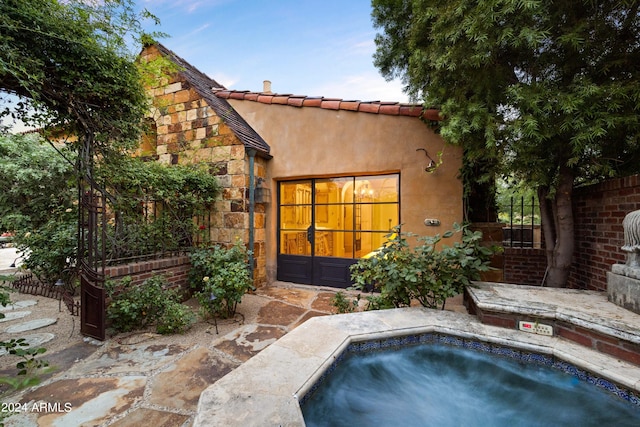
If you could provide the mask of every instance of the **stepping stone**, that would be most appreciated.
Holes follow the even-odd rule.
[[[5,322],[6,322],[25,317],[32,313],[30,312],[32,311],[10,311],[6,313],[4,313],[4,318],[0,318],[0,323]]]
[[[38,347],[47,342],[51,341],[55,336],[54,334],[50,333],[36,333],[20,337],[25,339],[25,342],[29,344],[29,347]],[[0,348],[0,357],[8,353],[8,351],[4,348]]]
[[[10,333],[19,333],[31,330],[37,329],[51,325],[57,322],[57,319],[49,318],[40,318],[42,319],[37,319],[11,326],[4,331]]]
[[[150,388],[150,398],[148,402],[162,408],[171,408],[181,411],[195,411],[202,391],[234,369],[238,364],[212,350],[201,347],[190,352],[182,358],[174,361],[155,376]],[[144,422],[143,425],[151,425]]]
[[[25,402],[38,402],[43,401],[52,404],[59,403],[63,411],[58,411],[34,413],[22,413],[18,415],[34,415],[38,419],[34,421],[29,419],[23,423],[14,422],[11,418],[12,425],[71,426],[100,426],[105,425],[117,417],[122,419],[127,411],[142,401],[147,381],[146,376],[121,376],[123,377],[60,379],[45,385],[27,390],[23,396]],[[140,423],[130,424],[123,422],[119,425],[129,425],[175,426],[179,423],[154,424]],[[71,407],[71,412],[65,412],[65,403]]]
[[[8,304],[7,306],[0,306],[0,312],[4,312],[5,313],[13,310],[20,309],[32,306],[37,304],[37,300],[24,300]]]
[[[262,325],[247,325],[226,335],[214,347],[240,361],[244,362],[286,334],[286,330],[283,327]]]

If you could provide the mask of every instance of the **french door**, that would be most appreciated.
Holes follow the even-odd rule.
[[[277,280],[344,288],[351,284],[349,266],[376,250],[385,242],[391,228],[398,224],[400,219],[399,174],[324,178],[280,182],[278,189],[278,249]]]

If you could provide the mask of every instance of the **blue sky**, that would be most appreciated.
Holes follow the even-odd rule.
[[[273,92],[348,99],[408,102],[408,98],[402,91],[402,84],[398,81],[386,82],[373,64],[375,30],[372,25],[370,0],[136,0],[137,6],[147,9],[161,20],[161,25],[155,28],[150,22],[144,27],[168,33],[170,37],[159,41],[197,68],[230,89],[239,90],[262,91],[263,80],[271,80]]]
[[[142,23],[147,31],[162,31],[170,36],[159,41],[197,68],[229,89],[259,91],[263,89],[263,80],[271,80],[273,92],[351,100],[408,102],[400,81],[387,82],[373,64],[375,30],[372,25],[370,0],[135,0],[140,11],[145,8],[161,20],[160,26],[156,26],[150,21]],[[26,129],[20,122],[12,126],[15,133]]]

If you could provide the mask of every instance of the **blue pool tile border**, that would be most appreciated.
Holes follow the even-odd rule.
[[[449,334],[431,333],[400,336],[383,339],[350,343],[346,348],[332,363],[299,401],[301,408],[315,392],[322,383],[346,357],[353,354],[371,352],[422,344],[443,344],[491,354],[501,357],[509,358],[521,362],[544,366],[559,370],[604,390],[630,403],[640,407],[640,397],[630,390],[579,368],[570,363],[552,356],[487,342],[475,339],[464,338]]]

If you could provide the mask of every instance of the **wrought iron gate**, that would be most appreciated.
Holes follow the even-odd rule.
[[[93,138],[86,134],[78,159],[79,184],[78,191],[79,204],[78,239],[78,256],[81,299],[81,333],[101,340],[105,340],[105,291],[104,287],[105,277],[105,256],[106,195],[103,190],[98,187],[93,178]]]

